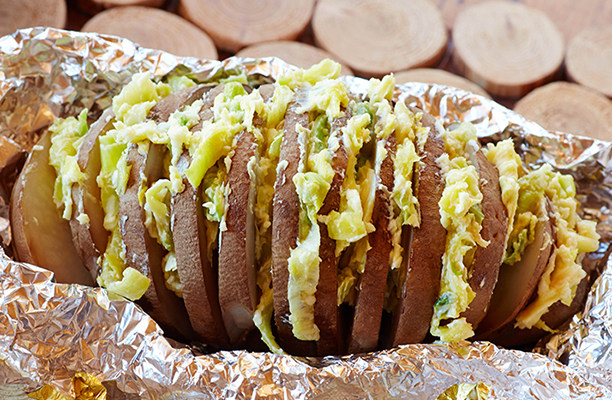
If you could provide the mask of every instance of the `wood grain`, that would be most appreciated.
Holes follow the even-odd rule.
[[[76,0],[78,8],[87,13],[91,14],[95,14],[109,8],[118,7],[133,6],[156,7],[160,7],[164,5],[165,0]]]
[[[19,29],[40,26],[59,28],[64,28],[66,21],[66,16],[67,12],[65,0],[0,0],[0,37],[11,34]]]
[[[258,1],[242,0],[229,0],[225,1],[211,0],[181,0],[178,9],[179,14],[207,32],[219,48],[235,52],[246,46],[267,41],[286,40],[295,40],[303,32],[310,21],[315,0],[286,1],[280,0],[262,0]]]
[[[397,85],[409,82],[418,82],[450,86],[465,90],[482,96],[490,99],[490,95],[486,91],[476,84],[462,77],[441,69],[425,68],[418,68],[416,69],[394,73]]]
[[[145,47],[163,50],[179,56],[191,56],[206,59],[217,59],[218,55],[215,46],[207,34],[189,22],[174,14],[159,9],[144,7],[118,7],[101,12],[88,21],[83,27],[81,31],[103,33],[127,38]]]
[[[535,90],[518,102],[514,110],[529,119],[534,121],[547,129],[591,137],[608,141],[612,140],[612,100],[586,87],[566,82],[555,82]]]
[[[586,29],[578,34],[569,44],[565,60],[567,73],[569,78],[576,82],[596,90],[612,98],[612,25],[607,26],[597,26]]]
[[[342,64],[341,75],[353,75],[353,71],[339,60],[335,59],[334,55],[323,50],[305,43],[290,41],[273,41],[254,45],[243,49],[235,55],[241,57],[261,58],[274,56],[280,58],[290,64],[306,69],[326,58],[334,59]]]
[[[518,2],[542,11],[554,22],[558,29],[562,32],[566,42],[570,40],[580,31],[590,26],[610,24],[612,20],[612,2],[605,0],[519,0]],[[490,0],[433,0],[435,4],[439,7],[442,13],[444,21],[448,29],[451,29],[458,14],[466,8],[472,5],[482,3]]]
[[[564,43],[562,35],[549,18],[543,13],[535,9],[516,3],[496,1],[476,5],[463,10],[456,20],[453,29],[453,40],[455,48],[453,59],[454,66],[463,75],[483,88],[491,94],[504,97],[518,97],[524,95],[535,88],[552,80],[558,72],[564,57]]]
[[[357,74],[366,77],[381,76],[390,72],[413,68],[434,66],[446,51],[447,35],[441,15],[435,4],[428,0],[414,0],[409,3],[399,0],[320,0],[317,4],[313,17],[312,26],[317,44],[346,62]]]

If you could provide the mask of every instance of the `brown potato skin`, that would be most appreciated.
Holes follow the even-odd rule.
[[[563,304],[559,301],[552,305],[542,319],[551,329],[558,329],[578,312],[583,309],[593,278],[590,274],[587,274],[578,285],[575,296],[569,307]],[[526,329],[521,329],[513,326],[515,324],[511,324],[498,336],[491,340],[497,345],[510,348],[519,347],[534,344],[543,337],[549,333],[538,328]]]
[[[108,108],[90,128],[78,150],[77,157],[78,166],[85,174],[86,178],[82,185],[72,185],[72,195],[74,203],[73,212],[70,224],[73,242],[85,266],[90,272],[95,282],[100,270],[98,262],[100,255],[104,253],[108,240],[109,232],[105,230],[103,225],[104,213],[101,203],[101,194],[96,179],[100,172],[101,166],[98,137],[111,128],[114,115],[112,108]],[[78,220],[80,206],[89,218],[89,224],[81,224]]]
[[[147,119],[158,122],[164,122],[168,120],[171,114],[185,105],[191,104],[195,101],[202,98],[203,95],[217,86],[213,85],[196,85],[179,90],[169,95],[160,101],[156,106],[152,108],[147,116]]]
[[[46,132],[36,144],[43,149],[33,149],[16,182],[12,193],[10,205],[10,215],[13,243],[19,261],[30,263],[45,268],[54,272],[56,283],[75,283],[92,286],[94,282],[90,273],[83,265],[78,253],[73,244],[69,224],[60,214],[53,200],[54,185],[56,174],[54,169],[49,163],[49,150],[51,146],[50,133]]]
[[[245,130],[237,135],[236,146],[231,157],[231,165],[228,171],[226,182],[230,191],[227,197],[226,230],[220,232],[219,261],[219,302],[227,331],[230,337],[230,341],[234,343],[246,341],[248,332],[253,329],[252,316],[259,302],[259,289],[257,285],[256,255],[256,224],[253,210],[257,194],[256,187],[258,183],[255,176],[252,180],[248,170],[248,165],[252,157],[256,157],[257,164],[262,150],[254,134]],[[251,315],[251,325],[238,327],[231,310],[242,310],[244,317],[247,313]],[[272,98],[274,91],[274,85],[269,85],[260,86],[259,91],[264,103]],[[256,126],[260,126],[265,122],[256,114],[252,122]]]
[[[163,156],[165,152],[165,146],[151,143],[148,153],[144,155],[140,153],[137,145],[132,143],[128,147],[128,163],[131,167],[128,181],[125,193],[119,197],[119,210],[121,217],[120,224],[122,237],[126,250],[126,267],[131,267],[139,271],[151,280],[151,284],[138,303],[171,335],[191,340],[195,335],[189,321],[183,300],[177,296],[166,287],[164,275],[162,268],[162,260],[166,253],[165,249],[155,239],[150,236],[145,224],[145,213],[139,199],[142,176],[146,177],[146,184],[151,185],[163,176]],[[167,121],[172,112],[184,105],[194,101],[204,93],[205,88],[201,86],[194,86],[176,92],[161,100],[150,112],[147,118],[158,123]]]
[[[481,322],[476,333],[475,340],[491,340],[505,331],[519,313],[526,305],[536,289],[541,276],[548,264],[554,241],[552,223],[545,210],[540,216],[536,228],[536,234],[540,236],[526,249],[521,260],[513,265],[503,264],[500,268],[497,285],[494,289],[486,316]],[[510,304],[510,298],[516,290],[522,293],[515,304]],[[544,247],[540,246],[540,241]]]
[[[583,254],[579,255],[578,261],[586,273],[586,275],[577,286],[575,297],[569,307],[563,304],[559,301],[553,304],[549,309],[547,313],[542,316],[542,320],[553,330],[562,329],[568,324],[575,314],[583,310],[590,288],[593,283],[601,273],[609,257],[609,250],[605,255]],[[527,329],[522,329],[514,327],[514,323],[507,325],[505,330],[501,331],[497,337],[488,339],[496,344],[505,347],[514,347],[521,348],[534,344],[549,333],[543,330],[537,328]],[[535,301],[538,292],[534,290],[528,303]],[[555,235],[553,223],[553,242]],[[551,253],[554,251],[554,244]]]
[[[319,280],[316,293],[316,301],[314,307],[315,323],[320,330],[320,338],[317,342],[317,354],[321,356],[334,355],[341,353],[339,311],[337,303],[337,275],[338,261],[335,254],[336,242],[329,237],[326,224],[319,223],[321,239],[319,251],[320,262],[319,267]],[[332,210],[339,211],[341,199],[340,190],[343,183],[348,161],[348,157],[342,141],[340,129],[346,125],[349,116],[346,115],[333,121],[330,127],[330,135],[340,135],[340,145],[332,160],[332,167],[335,173],[323,204],[318,215],[328,215]]]
[[[201,206],[202,202],[201,192],[193,187],[185,177],[185,190],[173,196],[172,203],[172,229],[179,276],[182,286],[183,299],[191,323],[198,340],[211,346],[220,348],[228,345],[229,341],[223,324],[217,296],[217,283],[218,279],[217,270],[208,258],[207,251],[205,217]],[[190,160],[188,152],[184,152],[179,161],[179,166],[183,163],[189,166]]]
[[[219,258],[219,301],[227,332],[231,342],[236,342],[243,338],[244,334],[254,327],[251,320],[251,326],[238,327],[231,313],[232,309],[240,308],[252,315],[257,306],[256,291],[252,294],[251,287],[256,284],[254,247],[249,249],[249,245],[254,246],[254,237],[249,237],[249,230],[254,233],[254,226],[247,227],[248,221],[249,209],[253,203],[250,198],[252,185],[247,166],[251,157],[256,155],[257,145],[255,138],[251,133],[244,131],[238,134],[236,146],[226,181],[231,193],[227,197],[226,230],[220,232]]]
[[[380,173],[377,178],[377,186],[371,223],[375,226],[376,230],[367,236],[371,247],[367,254],[364,272],[360,277],[351,329],[348,340],[348,353],[355,354],[370,352],[377,349],[384,304],[386,284],[389,268],[389,258],[392,248],[392,236],[387,227],[392,217],[390,210],[391,193],[394,185],[394,172],[393,157],[396,147],[395,135],[391,135],[388,139],[386,146],[387,154],[380,167]]]
[[[216,267],[208,257],[208,251],[204,212],[202,206],[201,188],[194,188],[188,180],[184,178],[185,191],[173,195],[171,203],[172,213],[171,227],[174,241],[178,272],[182,286],[183,298],[189,318],[197,339],[211,346],[219,348],[227,347],[229,342],[222,319],[218,296],[218,272]],[[199,115],[200,121],[191,131],[201,130],[202,122],[211,119],[213,115],[211,108],[214,102],[214,98],[223,91],[223,84],[209,91],[204,99],[204,103]],[[192,162],[188,151],[184,151],[179,160],[177,167],[182,174]]]
[[[444,180],[440,168],[435,161],[444,151],[444,142],[435,125],[435,117],[423,112],[422,124],[430,129],[427,142],[426,141],[416,175],[413,181],[417,198],[420,206],[421,220],[420,228],[412,228],[412,242],[409,249],[409,258],[408,269],[402,290],[402,296],[399,304],[393,315],[393,324],[391,330],[391,343],[393,347],[404,344],[419,343],[423,341],[428,333],[433,312],[433,307],[438,298],[442,265],[442,258],[446,245],[446,231],[440,222],[439,204],[444,188]],[[412,112],[421,112],[413,108]]]
[[[138,302],[160,325],[164,330],[172,336],[189,339],[193,337],[193,333],[188,318],[183,301],[166,287],[164,275],[162,268],[162,260],[167,251],[155,239],[150,236],[145,224],[145,212],[139,200],[140,187],[142,174],[148,177],[147,182],[155,182],[161,175],[160,167],[164,149],[159,145],[151,144],[151,148],[146,156],[139,153],[137,145],[131,144],[128,151],[128,163],[131,167],[126,192],[120,197],[119,204],[121,234],[126,250],[126,267],[131,267],[137,270],[150,279],[151,283],[143,296]]]
[[[482,223],[481,237],[490,244],[486,247],[477,246],[468,283],[476,295],[470,304],[468,309],[461,314],[472,326],[474,331],[485,316],[499,273],[499,269],[504,257],[506,236],[508,223],[507,210],[502,201],[497,168],[487,159],[483,152],[479,149],[476,155],[478,165],[477,169],[480,177],[480,190],[483,195],[481,206],[485,217]]]
[[[288,265],[291,250],[296,248],[299,235],[299,200],[293,180],[298,168],[300,153],[296,128],[297,123],[303,126],[308,126],[308,113],[297,114],[295,110],[299,105],[294,102],[289,104],[285,118],[284,135],[279,158],[279,162],[287,162],[287,167],[279,171],[275,185],[275,191],[273,203],[272,240],[273,290],[275,323],[277,328],[277,336],[281,347],[291,354],[301,356],[314,356],[316,352],[316,343],[298,340],[293,335],[292,326],[289,320],[289,304],[287,296],[287,290],[289,276]]]

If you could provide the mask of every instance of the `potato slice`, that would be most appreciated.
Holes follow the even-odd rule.
[[[297,172],[300,158],[300,148],[296,125],[308,126],[309,116],[307,112],[299,114],[295,111],[301,106],[296,102],[291,102],[288,107],[285,117],[283,140],[279,158],[279,169],[275,186],[275,191],[273,203],[272,242],[273,288],[275,324],[277,328],[279,344],[286,351],[294,355],[303,356],[314,356],[316,352],[316,343],[309,341],[301,341],[294,337],[289,319],[290,311],[288,297],[288,285],[289,277],[288,262],[292,249],[296,248],[299,232],[299,199],[293,182],[293,178]]]
[[[126,267],[131,267],[139,271],[151,280],[151,284],[138,303],[171,335],[190,339],[195,337],[183,300],[177,296],[166,287],[164,273],[162,269],[162,260],[166,253],[165,249],[155,239],[150,236],[145,224],[145,212],[140,202],[141,185],[144,180],[149,186],[163,176],[165,145],[150,144],[148,153],[142,154],[137,144],[131,143],[128,147],[128,163],[131,167],[128,181],[125,193],[119,199],[119,204],[121,233],[126,249]],[[176,92],[161,100],[150,112],[147,118],[158,123],[167,121],[170,115],[185,104],[189,104],[202,96],[206,88],[202,86],[194,86]]]
[[[395,154],[396,146],[395,136],[391,135],[386,145],[387,156],[382,162],[377,182],[371,223],[375,226],[376,230],[368,235],[369,244],[371,248],[367,253],[366,262],[364,272],[360,277],[351,329],[348,339],[348,353],[353,354],[369,352],[376,350],[379,340],[379,335],[384,305],[385,293],[389,268],[389,256],[392,250],[392,235],[388,228],[392,216],[390,211],[391,193],[394,183],[394,170],[392,154]]]
[[[34,264],[54,272],[56,281],[60,283],[75,283],[93,286],[94,281],[88,270],[84,267],[80,257],[73,244],[69,223],[62,218],[53,200],[54,184],[56,176],[55,170],[49,163],[50,135],[48,131],[33,149],[14,187],[11,202],[11,224],[16,253],[20,261]]]
[[[147,182],[152,183],[161,177],[164,149],[162,145],[152,144],[148,154],[141,154],[136,144],[130,144],[128,148],[128,164],[131,168],[126,190],[119,200],[120,224],[121,234],[126,250],[126,267],[134,268],[150,279],[151,283],[144,295],[138,302],[160,325],[168,333],[172,336],[184,337],[188,339],[193,337],[192,331],[183,301],[166,287],[164,275],[162,268],[162,260],[167,251],[154,239],[150,236],[145,224],[145,212],[139,200],[139,196],[142,176],[146,177]]]
[[[582,280],[577,287],[575,296],[569,307],[563,304],[559,301],[555,303],[550,307],[548,312],[542,316],[542,320],[546,325],[552,329],[558,329],[566,323],[577,313],[583,309],[589,289],[593,281],[593,275],[587,274]],[[496,344],[505,347],[520,347],[533,344],[549,333],[541,329],[536,328],[526,329],[520,329],[513,326],[513,324],[508,324],[506,328],[496,337],[491,340]]]
[[[219,300],[226,329],[232,343],[240,341],[248,331],[254,328],[253,313],[257,306],[257,276],[255,268],[255,224],[253,212],[253,206],[256,194],[256,185],[251,180],[247,167],[252,156],[258,159],[256,138],[250,133],[244,130],[238,136],[226,182],[229,188],[227,199],[226,223],[227,229],[220,232],[219,243]]]
[[[259,302],[259,290],[257,285],[256,252],[256,225],[254,213],[258,184],[256,175],[249,172],[249,165],[254,159],[255,165],[259,164],[261,147],[252,133],[244,131],[238,135],[226,181],[229,191],[227,196],[226,229],[221,231],[219,237],[219,301],[226,329],[232,343],[243,341],[250,330],[254,329],[253,315]],[[264,85],[259,89],[262,99],[266,102],[273,97],[274,85]],[[257,114],[254,119],[254,125],[261,125],[263,121]]]
[[[218,269],[208,257],[208,247],[201,192],[200,188],[194,188],[188,180],[184,177],[185,191],[172,196],[172,228],[178,272],[181,283],[184,302],[190,321],[198,339],[205,343],[217,347],[227,346],[229,340],[222,320],[218,296]],[[200,123],[193,127],[192,131],[200,130],[202,121],[211,119],[213,115],[211,108],[217,95],[223,92],[223,84],[208,92],[204,99],[204,103],[199,115]],[[189,152],[185,151],[180,158],[177,167],[182,174],[187,169],[191,162]]]
[[[77,164],[85,174],[85,179],[81,184],[72,185],[72,195],[75,206],[70,222],[73,242],[85,266],[90,272],[95,281],[100,271],[98,259],[105,251],[108,240],[109,232],[104,229],[104,211],[102,207],[100,189],[96,180],[101,170],[100,149],[98,138],[111,128],[114,115],[110,107],[102,115],[90,128],[78,150],[77,157]],[[79,216],[82,212],[88,219],[88,223],[80,223]]]
[[[485,316],[495,284],[498,280],[499,268],[503,261],[505,250],[505,241],[508,222],[507,210],[501,198],[501,191],[499,183],[499,175],[496,167],[488,161],[482,150],[478,149],[475,156],[480,182],[480,190],[483,196],[481,205],[484,216],[481,233],[482,238],[490,243],[486,247],[477,246],[468,282],[475,295],[467,310],[461,314],[475,331],[480,322]]]
[[[338,286],[337,280],[338,268],[338,261],[335,254],[336,241],[329,237],[326,224],[319,222],[321,238],[319,250],[319,256],[321,260],[319,266],[319,280],[315,294],[316,298],[314,309],[315,323],[320,331],[320,338],[317,342],[317,352],[319,356],[335,355],[341,352],[340,322],[337,296]],[[348,161],[348,157],[341,138],[340,145],[333,156],[332,163],[334,174],[330,187],[323,204],[318,215],[328,215],[332,210],[339,211],[341,200],[341,190],[346,172]],[[341,137],[340,129],[346,126],[349,117],[345,116],[331,121],[330,134],[335,134]]]
[[[478,340],[489,340],[494,338],[506,329],[524,307],[533,294],[549,260],[553,243],[553,233],[550,219],[544,209],[535,228],[535,240],[525,250],[520,261],[512,265],[503,264],[500,270],[497,286],[495,286],[487,314],[480,324],[476,333]]]
[[[422,122],[424,127],[429,127],[430,131],[422,153],[418,168],[418,174],[412,179],[415,183],[416,195],[420,205],[421,221],[420,227],[412,229],[412,240],[409,248],[405,248],[405,256],[409,254],[406,278],[404,280],[400,302],[393,314],[393,324],[391,328],[391,346],[422,342],[428,333],[433,313],[433,308],[438,298],[441,278],[442,260],[446,245],[446,231],[440,222],[439,202],[444,189],[444,181],[440,168],[435,161],[444,151],[444,142],[436,125],[435,118],[429,114],[423,113]],[[421,110],[412,109],[413,113]]]

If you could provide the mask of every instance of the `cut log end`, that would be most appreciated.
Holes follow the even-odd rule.
[[[84,25],[82,31],[114,35],[127,38],[147,48],[158,49],[180,56],[191,56],[206,59],[218,59],[218,54],[213,42],[207,34],[189,22],[174,14],[158,9],[143,7],[120,7],[107,10],[95,16]]]
[[[409,82],[418,82],[443,85],[462,89],[487,98],[491,97],[486,91],[476,84],[462,77],[440,69],[423,68],[414,69],[395,73],[396,84],[403,84]]]
[[[360,76],[381,76],[392,71],[421,67],[427,67],[435,65],[445,52],[447,41],[447,33],[440,12],[434,3],[429,0],[420,0],[407,3],[401,0],[385,1],[320,0],[317,5],[312,22],[315,39],[319,46],[334,54],[347,63]]]
[[[105,9],[117,7],[133,6],[154,7],[158,8],[163,6],[166,0],[76,0],[79,9],[91,15],[99,13]]]
[[[458,71],[493,95],[504,97],[518,97],[524,95],[533,89],[553,80],[561,65],[564,55],[564,40],[561,33],[544,13],[521,4],[508,2],[486,2],[467,8],[458,15],[453,30],[453,40],[455,47],[453,62]]]
[[[608,141],[612,140],[612,100],[586,87],[571,83],[563,82],[555,82],[535,90],[518,102],[514,108],[516,112],[550,130],[585,136]]]
[[[0,37],[11,34],[17,30],[31,27],[42,26],[58,28],[64,28],[66,24],[67,9],[65,0],[4,0],[2,3],[2,10],[0,13]]]
[[[340,62],[342,66],[341,75],[353,75],[353,71],[339,59],[333,55],[321,49],[301,42],[283,41],[276,41],[274,42],[268,42],[255,45],[245,48],[238,52],[235,56],[242,57],[260,58],[265,57],[276,57],[280,58],[286,62],[295,66],[306,69],[319,62],[327,58]]]
[[[274,1],[270,0],[253,2],[246,0],[220,1],[206,0],[182,0],[179,5],[178,13],[207,32],[219,48],[233,52],[237,51],[244,47],[258,43],[280,40],[294,40],[305,30],[310,20],[315,0],[291,1]]]
[[[570,79],[576,82],[596,90],[612,98],[612,26],[596,26],[584,30],[577,35],[569,44],[566,57],[566,65],[567,73]]]

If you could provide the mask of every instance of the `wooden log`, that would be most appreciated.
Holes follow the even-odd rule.
[[[590,26],[604,25],[609,24],[612,19],[612,2],[605,0],[518,0],[518,2],[544,12],[555,24],[562,33],[567,42],[584,29]],[[433,0],[440,9],[442,13],[444,21],[448,29],[452,29],[457,15],[464,9],[472,5],[491,0]]]
[[[0,3],[0,37],[11,34],[19,29],[41,26],[59,28],[64,28],[66,23],[66,14],[67,12],[65,0],[2,0]]]
[[[215,46],[207,34],[189,22],[174,14],[159,9],[144,7],[117,7],[101,12],[88,21],[83,27],[82,31],[103,33],[127,38],[145,47],[163,50],[178,56],[191,56],[203,59],[217,59],[218,55]]]
[[[258,43],[281,40],[295,40],[305,29],[310,21],[315,0],[286,1],[270,0],[253,1],[249,0],[233,0],[229,1],[207,0],[181,0],[178,9],[179,14],[208,33],[218,47],[234,53],[244,47]]]
[[[514,110],[529,119],[539,124],[546,129],[580,135],[608,141],[612,141],[612,100],[591,89],[576,84],[565,82],[555,82],[535,90],[518,102]]]
[[[542,11],[551,19],[562,33],[566,42],[567,43],[581,31],[591,26],[604,25],[609,25],[612,20],[612,2],[608,0],[521,0],[522,3],[526,5]]]
[[[577,35],[569,44],[566,56],[566,68],[568,77],[572,80],[580,84],[587,86],[600,92],[612,98],[612,25],[607,26],[599,26],[588,28]]]
[[[235,55],[241,57],[261,58],[274,56],[280,58],[290,64],[306,69],[326,58],[335,59],[334,55],[316,47],[301,42],[285,41],[278,41],[274,42],[268,42],[254,45],[243,49]],[[341,63],[342,67],[341,73],[344,75],[353,75],[352,70],[340,61],[336,60]]]
[[[455,47],[453,62],[456,69],[467,78],[480,86],[493,95],[504,97],[521,97],[535,88],[551,81],[558,72],[564,57],[564,42],[561,33],[544,13],[521,4],[498,1],[479,4],[467,8],[458,15],[453,30],[453,39]]]
[[[96,14],[104,10],[109,8],[131,6],[160,7],[164,5],[165,0],[76,0],[77,6],[79,9],[91,15]]]
[[[422,68],[394,73],[397,85],[409,82],[418,82],[450,86],[465,90],[482,96],[487,98],[491,98],[486,91],[476,84],[462,77],[440,69]]]
[[[409,2],[401,0],[319,0],[314,13],[312,24],[316,43],[321,47],[343,60],[359,75],[366,77],[374,76],[379,77],[390,72],[435,65],[445,53],[448,36],[440,12],[431,0],[416,0]]]

